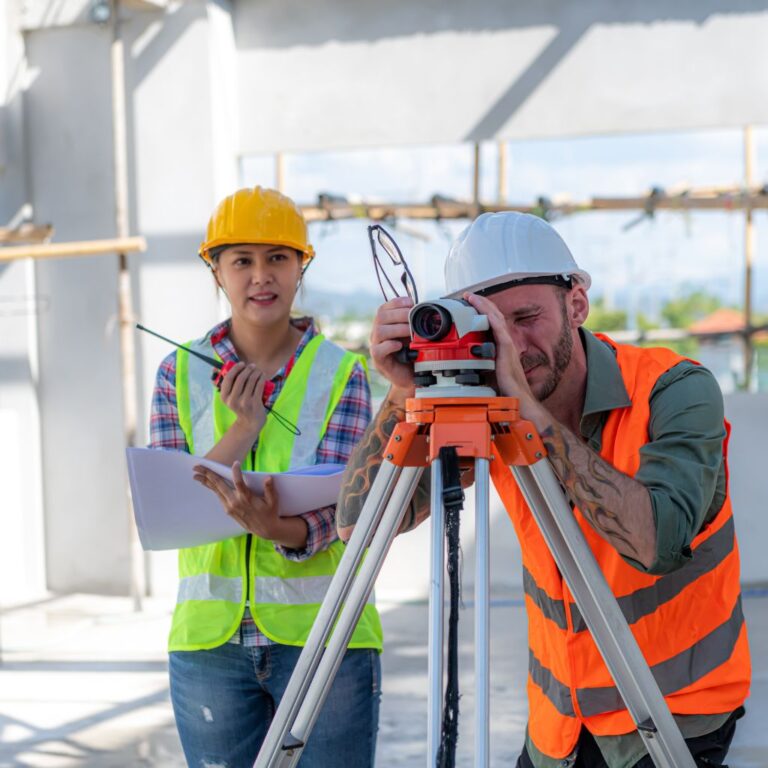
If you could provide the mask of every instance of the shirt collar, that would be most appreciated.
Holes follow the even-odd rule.
[[[628,407],[631,403],[613,348],[584,328],[579,329],[585,351],[587,363],[587,377],[585,397],[580,427],[583,436],[588,439],[593,436],[598,426],[602,423],[604,414],[615,409]]]
[[[238,362],[239,358],[228,333],[231,327],[231,320],[227,319],[210,330],[209,336],[215,350],[224,362]],[[307,316],[290,319],[291,325],[304,332],[291,359],[274,374],[272,381],[286,377],[286,371],[295,359],[299,356],[310,340],[319,334],[313,319],[314,318]]]

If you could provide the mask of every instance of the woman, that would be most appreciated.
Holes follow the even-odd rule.
[[[186,346],[234,365],[216,388],[208,365],[181,349],[169,355],[160,366],[152,404],[151,437],[153,448],[184,450],[233,467],[234,488],[200,465],[194,478],[218,495],[226,512],[244,528],[243,536],[179,551],[180,586],[169,640],[171,697],[179,733],[188,764],[251,768],[344,548],[335,533],[334,506],[293,517],[280,517],[280,497],[268,479],[263,497],[251,491],[241,482],[241,469],[274,473],[322,462],[344,463],[371,418],[370,393],[362,360],[318,335],[311,318],[291,319],[291,306],[304,271],[314,255],[302,214],[291,200],[272,189],[241,189],[223,201],[213,213],[200,253],[231,305],[231,318]],[[304,768],[373,766],[379,703],[381,626],[374,606],[367,605],[299,764]],[[299,428],[294,432],[270,414],[265,405]]]

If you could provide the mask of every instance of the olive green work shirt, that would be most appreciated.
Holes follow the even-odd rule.
[[[682,361],[660,376],[650,395],[649,442],[640,449],[641,460],[635,479],[646,487],[650,494],[657,533],[655,561],[648,569],[632,559],[624,558],[634,567],[654,575],[669,573],[683,566],[691,557],[690,544],[703,525],[718,513],[726,497],[726,477],[722,451],[725,435],[723,397],[714,376],[705,368],[688,361]],[[581,436],[594,451],[601,451],[603,429],[610,411],[631,405],[613,348],[582,327],[580,332],[587,359],[587,378],[584,407],[580,423]],[[594,737],[609,768],[632,768],[647,752],[637,731],[620,736]],[[685,739],[703,735],[718,729],[731,714],[674,716]],[[568,768],[576,762],[576,753],[557,761],[540,753],[526,733],[526,747],[536,768]]]

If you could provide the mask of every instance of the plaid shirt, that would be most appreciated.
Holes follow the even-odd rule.
[[[356,363],[340,400],[329,421],[327,431],[318,445],[316,463],[347,463],[353,447],[358,442],[371,419],[371,398],[367,376],[361,365]],[[152,401],[150,424],[150,447],[159,449],[189,451],[185,436],[179,422],[176,392],[176,351],[163,360],[158,370]],[[292,550],[276,545],[276,550],[289,560],[302,561],[329,547],[337,538],[335,523],[335,505],[302,514],[309,530],[307,541],[303,550]],[[278,398],[290,369],[309,341],[318,333],[311,318],[291,319],[292,324],[304,332],[292,359],[271,378],[273,387],[266,404],[271,407]],[[237,362],[239,358],[229,336],[230,320],[211,328],[208,335],[216,352],[224,362]],[[239,630],[229,641],[249,645],[267,645],[272,642],[258,630],[247,610]]]

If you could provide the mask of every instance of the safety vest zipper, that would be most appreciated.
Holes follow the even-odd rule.
[[[252,618],[253,616],[253,608],[251,602],[251,587],[250,564],[250,555],[253,538],[252,534],[248,532],[246,542],[245,558],[246,570],[246,605],[249,607]],[[249,471],[255,471],[256,457],[256,449],[253,445],[249,454],[250,460],[250,464]]]
[[[245,556],[246,572],[246,605],[248,605],[252,616],[253,616],[253,608],[251,602],[251,589],[250,566],[250,555],[252,544],[253,535],[248,532],[246,542]]]

